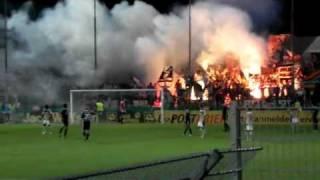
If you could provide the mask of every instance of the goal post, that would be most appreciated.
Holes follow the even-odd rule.
[[[70,119],[70,123],[73,124],[75,123],[75,108],[76,110],[75,103],[77,99],[76,95],[77,96],[81,95],[82,94],[86,94],[87,98],[91,99],[92,100],[92,98],[96,98],[99,96],[103,95],[108,97],[109,98],[112,96],[118,96],[116,97],[123,96],[130,94],[132,98],[132,96],[138,96],[139,93],[152,93],[152,91],[156,97],[157,92],[160,92],[160,93],[159,97],[160,101],[158,108],[160,109],[160,119],[159,119],[162,124],[164,123],[164,94],[163,89],[159,90],[153,89],[74,89],[69,91],[70,110],[69,113]],[[152,107],[154,107],[153,104]],[[93,104],[92,102],[90,103]]]

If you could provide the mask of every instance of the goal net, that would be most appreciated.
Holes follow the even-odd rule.
[[[117,122],[121,123],[134,122],[159,122],[164,123],[164,110],[163,106],[164,98],[162,91],[151,89],[82,89],[80,90],[70,90],[70,119],[71,123],[79,123],[81,120],[81,114],[87,107],[91,111],[96,113],[95,121],[100,123],[107,122]]]

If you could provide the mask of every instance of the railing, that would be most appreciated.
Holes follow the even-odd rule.
[[[207,179],[208,177],[219,176],[235,173],[243,171],[243,167],[237,168],[230,167],[223,164],[223,160],[228,161],[228,164],[234,164],[235,159],[227,157],[240,153],[242,154],[249,153],[254,155],[256,152],[262,150],[261,146],[255,148],[247,148],[224,150],[213,150],[209,152],[205,153],[201,153],[175,158],[160,161],[156,161],[143,164],[108,170],[79,175],[62,177],[54,178],[55,179],[72,180],[77,179],[137,179],[141,180],[146,179],[190,179],[194,180]],[[244,158],[244,162],[249,160],[252,158]],[[214,169],[218,167],[220,168],[218,170]],[[250,157],[255,157],[251,155]]]

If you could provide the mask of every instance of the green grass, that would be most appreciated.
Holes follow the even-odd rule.
[[[207,136],[203,139],[200,139],[198,129],[194,127],[194,134],[191,138],[183,136],[183,125],[136,124],[118,125],[116,124],[102,124],[93,126],[91,139],[87,142],[82,139],[80,126],[71,126],[67,139],[59,139],[57,133],[59,127],[52,127],[53,135],[41,135],[41,126],[37,125],[0,125],[0,139],[1,145],[0,152],[1,156],[0,161],[0,179],[10,178],[22,178],[26,179],[43,178],[78,174],[111,168],[114,168],[133,164],[183,155],[191,153],[207,151],[216,148],[223,148],[229,145],[228,141],[229,135],[222,132],[222,126],[217,126],[209,127]]]
[[[123,125],[113,124],[101,124],[93,126],[91,139],[87,143],[82,139],[80,126],[72,126],[69,131],[68,139],[59,139],[57,133],[59,126],[52,127],[53,135],[41,135],[41,125],[0,125],[0,179],[36,179],[69,175],[73,175],[126,166],[146,162],[165,159],[197,152],[204,152],[217,148],[226,148],[230,145],[229,134],[223,132],[221,125],[208,126],[208,135],[204,139],[200,139],[198,129],[193,127],[194,134],[191,138],[183,136],[183,125],[173,124],[127,124]],[[244,179],[254,180],[273,179],[289,180],[296,179],[303,179],[310,180],[317,179],[320,171],[320,133],[312,130],[310,125],[300,125],[297,132],[293,134],[289,125],[256,125],[255,129],[254,140],[249,142],[243,141],[244,146],[262,146],[264,149],[256,154],[255,158],[246,165],[244,173]]]

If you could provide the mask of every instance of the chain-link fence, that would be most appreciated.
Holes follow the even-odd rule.
[[[185,156],[161,161],[157,161],[133,166],[116,169],[97,172],[89,174],[74,176],[55,178],[59,179],[115,179],[119,180],[123,179],[138,180],[176,180],[178,179],[182,180],[219,179],[227,179],[230,177],[235,177],[242,173],[244,165],[255,156],[256,152],[262,150],[262,148],[249,148],[245,149],[225,150],[213,150],[207,153],[202,153]],[[239,157],[241,157],[241,163],[236,163]]]
[[[244,179],[282,179],[288,179],[318,179],[320,168],[318,165],[320,160],[320,132],[317,130],[316,109],[308,109],[305,109],[297,115],[298,119],[294,120],[290,112],[292,110],[284,109],[241,109],[241,133],[242,145],[249,146],[262,146],[264,149],[248,167],[244,173]],[[259,121],[259,114],[265,113],[268,111],[275,115],[281,115],[263,122]],[[308,113],[308,120],[302,118],[302,113]],[[250,125],[250,116],[252,116],[252,124]],[[247,126],[252,126],[251,128]]]

